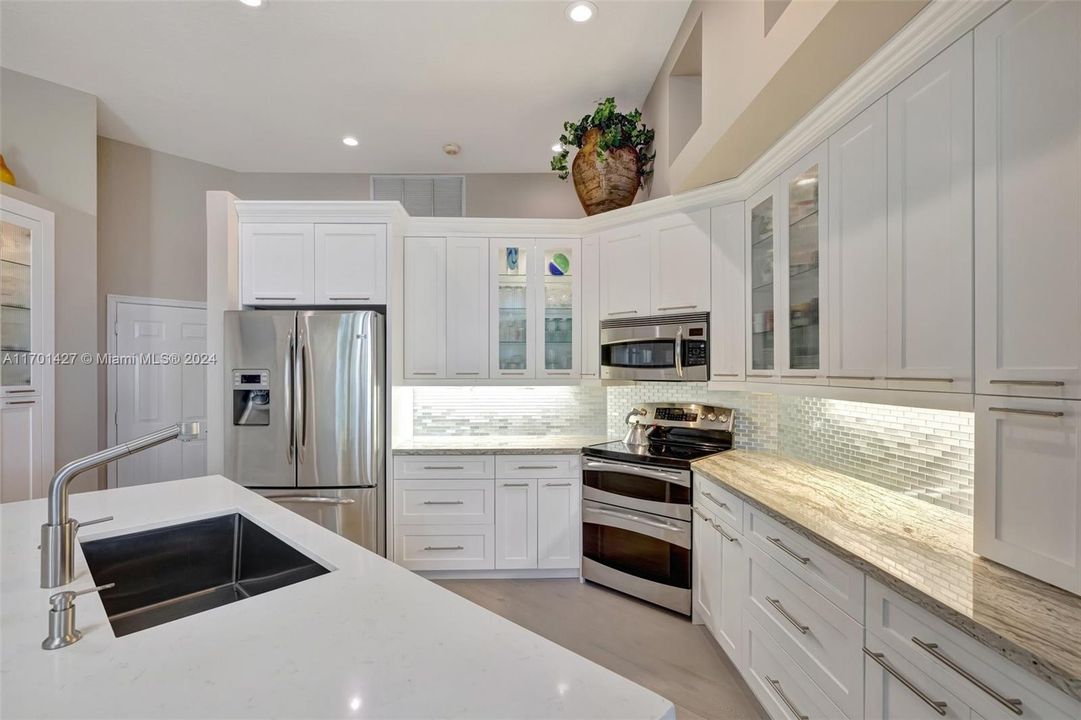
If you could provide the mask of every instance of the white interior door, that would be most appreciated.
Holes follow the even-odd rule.
[[[122,302],[117,304],[115,351],[121,362],[115,366],[115,437],[117,442],[124,442],[183,421],[206,421],[206,363],[161,361],[163,356],[178,355],[181,359],[206,352],[206,310],[199,308]],[[171,441],[120,460],[116,464],[115,485],[121,487],[199,476],[206,473],[206,438],[186,443]]]

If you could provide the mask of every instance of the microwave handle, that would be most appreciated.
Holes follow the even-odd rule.
[[[674,346],[675,362],[675,366],[678,377],[683,378],[684,374],[682,362],[683,338],[683,327],[679,326],[676,333]]]

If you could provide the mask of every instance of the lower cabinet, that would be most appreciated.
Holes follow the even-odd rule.
[[[26,397],[12,396],[0,400],[0,502],[10,502],[26,500],[44,496],[48,480],[44,466],[42,443],[44,437],[43,432],[42,402],[39,397]]]
[[[865,701],[864,714],[865,720],[936,720],[943,717],[949,720],[973,720],[980,717],[972,712],[971,708],[926,674],[893,652],[872,634],[868,632],[864,662],[865,684]]]
[[[569,479],[538,479],[537,498],[537,567],[555,569],[579,568],[581,559],[581,491],[579,478]]]
[[[501,569],[537,568],[538,551],[537,479],[522,480],[496,480],[496,568]]]
[[[694,621],[705,625],[725,652],[735,661],[742,655],[741,617],[744,597],[746,596],[744,540],[741,534],[722,521],[717,515],[702,506],[694,508],[692,566],[692,612]]]

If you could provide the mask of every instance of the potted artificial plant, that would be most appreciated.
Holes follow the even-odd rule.
[[[551,167],[562,180],[573,174],[575,189],[584,210],[589,216],[630,205],[638,190],[652,173],[652,165],[656,153],[649,152],[655,133],[641,122],[641,112],[637,109],[625,114],[617,111],[614,98],[609,97],[599,103],[592,115],[586,115],[578,122],[564,122],[564,132],[560,138],[560,149],[551,159]],[[571,146],[579,149],[570,167],[567,163]]]

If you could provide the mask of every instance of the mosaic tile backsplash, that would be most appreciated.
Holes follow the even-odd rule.
[[[604,387],[543,386],[533,387],[479,387],[413,387],[413,435],[418,436],[469,436],[502,435],[529,436],[562,435],[605,435],[606,396]]]
[[[744,448],[773,451],[810,462],[961,513],[972,515],[974,430],[972,413],[893,406],[807,397],[741,392],[708,391],[703,383],[643,383],[608,388],[608,433],[614,437],[623,433],[623,419],[630,406],[643,402],[697,401],[736,409],[735,446]]]

